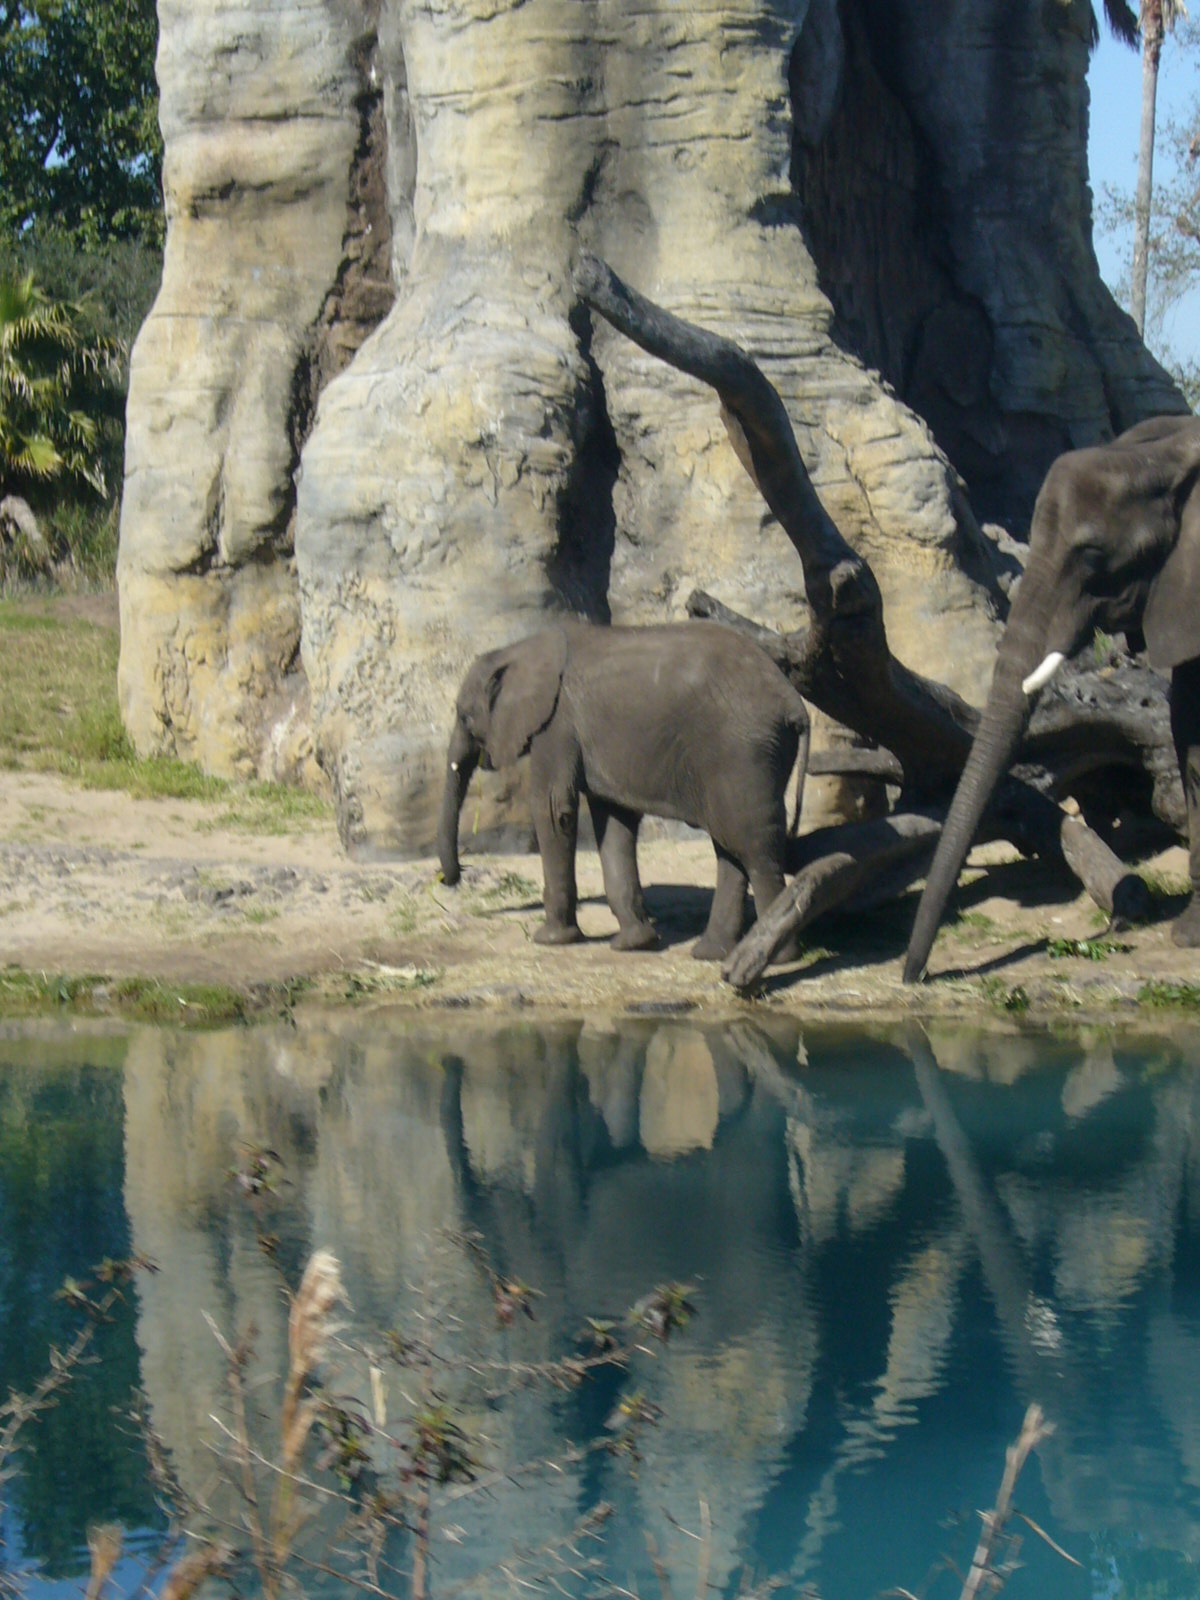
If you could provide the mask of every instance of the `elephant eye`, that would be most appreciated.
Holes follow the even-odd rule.
[[[1112,588],[1114,576],[1108,554],[1098,544],[1083,544],[1076,547],[1074,554],[1078,567],[1080,587],[1085,591],[1094,594],[1107,592]]]

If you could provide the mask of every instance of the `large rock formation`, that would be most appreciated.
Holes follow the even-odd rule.
[[[161,1],[169,233],[163,290],[135,351],[121,554],[123,711],[140,748],[177,750],[220,772],[310,774],[313,751],[333,785],[344,842],[361,851],[429,846],[453,690],[469,657],[564,607],[626,622],[677,617],[693,584],[774,625],[804,620],[800,567],[732,452],[711,393],[589,322],[570,296],[570,259],[586,245],[663,306],[743,342],[781,390],[821,498],[881,579],[893,649],[910,665],[978,698],[989,670],[995,626],[980,538],[955,467],[988,510],[1019,525],[1046,464],[1060,450],[1180,402],[1100,283],[1092,251],[1084,149],[1087,4],[1008,3],[944,0],[936,7],[857,0],[715,0],[702,7],[600,0],[300,0],[275,8],[260,0]],[[511,815],[511,774],[484,788],[478,828],[494,838]]]

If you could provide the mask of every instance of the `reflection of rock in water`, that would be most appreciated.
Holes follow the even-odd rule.
[[[134,1250],[154,1260],[160,1271],[140,1279],[138,1334],[144,1388],[153,1425],[169,1447],[186,1489],[198,1493],[212,1477],[210,1414],[225,1408],[225,1365],[204,1313],[232,1337],[252,1326],[257,1330],[254,1375],[282,1371],[286,1360],[286,1309],[277,1272],[256,1245],[251,1219],[239,1209],[229,1174],[239,1161],[239,1142],[278,1150],[287,1171],[296,1172],[306,1139],[304,1109],[312,1093],[292,1076],[263,1072],[263,1053],[271,1049],[268,1035],[243,1031],[180,1036],[145,1029],[131,1043],[125,1070],[125,1199]]]
[[[659,1030],[651,1040],[646,1055],[639,1109],[639,1125],[642,1147],[651,1155],[668,1157],[711,1148],[719,1120],[719,1094],[713,1059],[702,1034],[688,1030]]]
[[[830,1133],[823,1135],[809,1123],[789,1119],[788,1140],[793,1197],[814,1245],[829,1244],[844,1223],[854,1234],[868,1231],[896,1204],[905,1178],[905,1160],[903,1148],[864,1148]]]
[[[312,1241],[328,1244],[341,1259],[347,1287],[362,1325],[388,1327],[403,1321],[409,1310],[408,1287],[426,1250],[459,1219],[454,1169],[440,1128],[446,1079],[436,1051],[406,1047],[402,1038],[381,1029],[339,1028],[318,1041],[330,1067],[329,1082],[314,1110],[315,1144],[307,1190]]]
[[[939,1067],[943,1072],[999,1084],[1011,1084],[1045,1061],[1045,1042],[1020,1028],[1004,1028],[1000,1023],[986,1030],[954,1023],[930,1024],[927,1030],[928,1042]]]
[[[1111,1040],[1101,1039],[1088,1052],[1083,1061],[1069,1072],[1063,1086],[1062,1095],[1063,1110],[1072,1119],[1085,1116],[1121,1088],[1121,1075],[1116,1063]]]
[[[602,1116],[612,1149],[622,1152],[637,1143],[639,1131],[639,1107],[644,1045],[642,1036],[614,1026],[589,1022],[583,1026],[578,1043],[580,1068],[587,1083],[590,1103]]]
[[[277,1269],[254,1247],[252,1223],[227,1181],[239,1141],[273,1147],[284,1160],[280,1257],[292,1279],[313,1245],[334,1250],[363,1329],[414,1325],[472,1358],[543,1360],[573,1348],[585,1315],[623,1315],[639,1296],[668,1280],[690,1284],[700,1316],[667,1350],[636,1358],[634,1370],[567,1395],[534,1385],[492,1409],[474,1401],[466,1419],[493,1465],[553,1457],[559,1467],[528,1493],[503,1484],[449,1514],[471,1530],[467,1551],[441,1550],[439,1578],[497,1561],[517,1543],[541,1543],[603,1497],[620,1509],[608,1535],[615,1577],[644,1574],[644,1529],[666,1546],[661,1510],[694,1529],[701,1495],[711,1504],[711,1584],[731,1582],[756,1516],[807,1424],[819,1358],[837,1379],[843,1353],[822,1347],[822,1286],[836,1251],[860,1252],[888,1276],[840,1284],[842,1327],[862,1319],[867,1382],[839,1404],[836,1438],[815,1472],[793,1534],[792,1573],[808,1572],[841,1517],[845,1475],[867,1470],[943,1384],[960,1306],[980,1262],[1019,1399],[1042,1398],[1060,1430],[1041,1467],[1063,1530],[1138,1515],[1136,1483],[1096,1424],[1097,1386],[1072,1319],[1133,1340],[1125,1313],[1133,1295],[1157,1294],[1171,1264],[1173,1212],[1200,1165],[1194,1090],[1182,1076],[1149,1094],[1098,1040],[1060,1051],[1059,1069],[1035,1080],[1021,1065],[1026,1041],[948,1046],[954,1079],[926,1060],[913,1081],[904,1065],[857,1099],[837,1070],[783,1068],[802,1057],[793,1029],[665,1024],[652,1020],[495,1029],[374,1016],[302,1031],[139,1037],[131,1048],[126,1076],[126,1197],[135,1245],[164,1269],[139,1287],[141,1364],[152,1415],[191,1489],[209,1481],[208,1413],[223,1408],[223,1366],[202,1310],[231,1332],[258,1325],[259,1371],[282,1371],[285,1311]],[[594,1439],[621,1394],[638,1388],[664,1408],[662,1424],[642,1437],[639,1474],[607,1455],[566,1462],[567,1441]],[[535,1318],[497,1332],[490,1286],[461,1233],[478,1229],[496,1270],[536,1287]],[[1025,1071],[1036,1116],[1015,1155],[975,1143],[1009,1093],[991,1085]],[[1179,1450],[1148,1444],[1136,1467],[1148,1483],[1200,1472],[1195,1426],[1184,1408],[1168,1415]],[[1186,1332],[1163,1303],[1149,1357],[1164,1405],[1192,1356]],[[1116,1178],[1090,1182],[1091,1138],[1118,1111],[1138,1133]],[[1065,1316],[1033,1325],[1039,1274],[1052,1269]],[[479,1393],[479,1379],[461,1372],[444,1380],[453,1405]],[[390,1374],[389,1415],[402,1414],[407,1376]],[[886,1260],[871,1242],[893,1232]]]

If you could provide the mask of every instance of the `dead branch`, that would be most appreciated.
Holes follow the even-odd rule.
[[[891,873],[902,863],[911,863],[913,878],[923,870],[941,832],[941,823],[922,814],[901,814],[885,819],[822,830],[795,841],[787,863],[796,875],[724,961],[721,976],[737,989],[752,988],[784,941],[826,911],[850,899],[881,873]],[[794,847],[803,847],[807,862]]]
[[[1007,1449],[1005,1470],[994,1508],[981,1513],[983,1527],[967,1578],[961,1593],[961,1600],[975,1600],[985,1582],[990,1588],[999,1586],[991,1564],[993,1550],[1009,1518],[1013,1492],[1020,1473],[1030,1453],[1052,1430],[1045,1420],[1041,1407],[1034,1402],[1028,1407],[1018,1439]]]
[[[1124,659],[1098,664],[1069,662],[1039,699],[1013,769],[1025,785],[1052,800],[1066,796],[1080,779],[1096,771],[1120,766],[1145,771],[1152,782],[1151,807],[1156,817],[1182,832],[1186,826],[1186,811],[1169,724],[1166,678],[1148,668]],[[954,789],[942,790],[919,768],[910,776],[897,756],[897,739],[883,739],[868,760],[866,752],[848,752],[817,751],[809,757],[809,775],[867,775],[903,785],[902,805],[948,803]],[[782,635],[740,614],[700,589],[687,600],[689,615],[722,623],[754,639],[804,694],[803,679],[796,666],[796,653],[807,634]],[[1023,849],[1025,836],[1052,831],[1049,824],[1022,819],[1022,806],[1009,796],[997,795],[992,808],[1020,831],[1016,841]],[[944,697],[946,711],[973,739],[979,713],[942,686],[922,679],[930,693]]]
[[[888,784],[901,785],[904,780],[903,768],[890,750],[850,747],[825,749],[810,755],[807,766],[807,777],[834,776],[874,780]]]
[[[1129,869],[1079,817],[1063,816],[1060,833],[1063,856],[1073,872],[1086,886],[1092,898],[1109,916],[1122,923],[1144,920],[1151,908],[1151,896],[1144,879]]]

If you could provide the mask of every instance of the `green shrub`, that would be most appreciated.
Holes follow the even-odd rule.
[[[59,479],[104,497],[107,489],[101,440],[101,421],[117,371],[117,344],[110,338],[84,330],[79,305],[50,299],[37,284],[31,272],[0,270],[0,489],[25,495]]]

